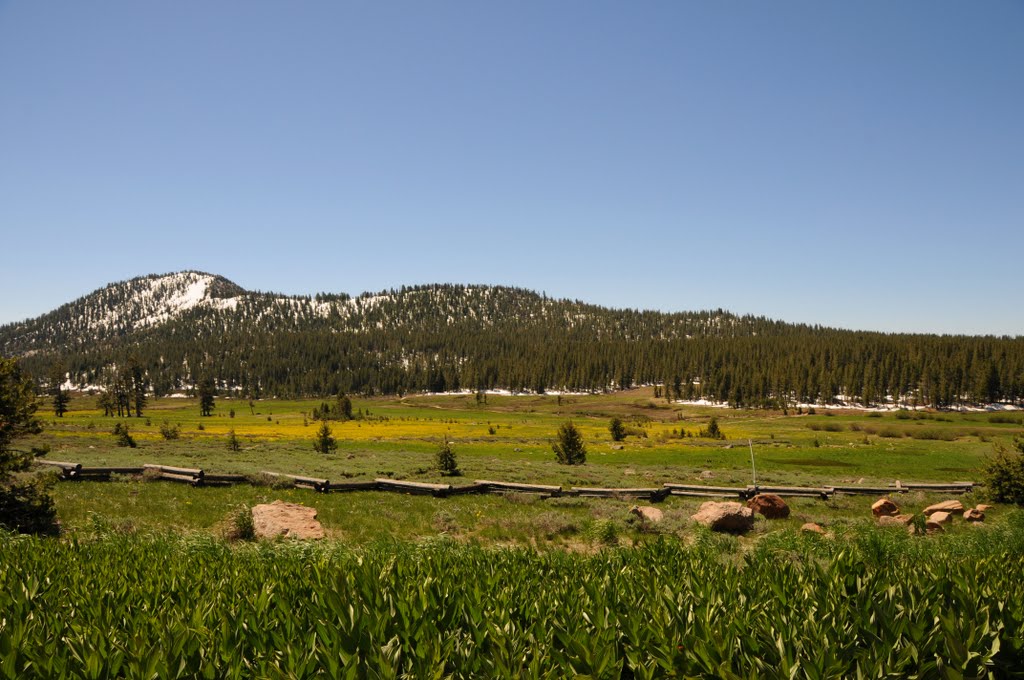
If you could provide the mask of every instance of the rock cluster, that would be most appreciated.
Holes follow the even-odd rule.
[[[990,506],[981,504],[975,508],[965,509],[960,500],[947,500],[929,506],[921,512],[926,518],[926,530],[930,533],[944,531],[946,527],[952,524],[955,515],[962,515],[965,520],[971,522],[984,522],[985,512]],[[912,531],[913,514],[901,514],[898,506],[888,498],[881,498],[872,505],[872,512],[881,526],[906,526]]]

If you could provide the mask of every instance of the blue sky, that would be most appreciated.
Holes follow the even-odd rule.
[[[35,316],[110,282],[148,273],[194,268],[223,275],[248,288],[293,293],[359,292],[433,281],[508,284],[610,306],[674,310],[720,308],[794,321],[877,330],[1024,335],[1024,3],[1019,1],[731,2],[261,2],[40,2],[0,0],[0,289],[0,323]]]

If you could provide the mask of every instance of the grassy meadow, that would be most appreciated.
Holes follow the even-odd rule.
[[[683,406],[655,398],[650,388],[609,395],[488,396],[482,404],[472,395],[419,396],[354,400],[355,420],[329,422],[339,446],[332,454],[317,453],[311,445],[319,424],[309,416],[322,401],[247,400],[218,399],[213,416],[201,418],[196,400],[176,398],[152,400],[143,418],[105,418],[89,396],[77,397],[64,418],[46,418],[46,430],[32,445],[50,447],[49,459],[99,466],[127,466],[155,463],[203,468],[209,472],[253,474],[266,470],[353,481],[382,477],[463,484],[482,479],[580,486],[659,486],[666,482],[743,485],[751,482],[749,439],[753,441],[759,483],[771,484],[886,484],[893,481],[977,481],[994,443],[1024,432],[1019,414],[896,412],[774,412]],[[443,499],[378,492],[320,495],[302,490],[252,486],[202,489],[126,478],[113,482],[59,483],[54,491],[62,524],[71,531],[103,527],[219,531],[234,508],[281,498],[316,506],[328,534],[348,542],[367,543],[384,538],[414,540],[439,535],[484,543],[587,548],[599,544],[626,544],[647,540],[629,520],[630,501],[567,498],[543,500],[532,496],[467,496]],[[835,526],[863,521],[873,497],[840,497],[830,502],[793,498],[794,515],[786,523],[771,522],[772,530],[809,521]],[[588,449],[587,464],[569,467],[556,464],[550,444],[560,423],[570,419],[582,430]],[[685,534],[700,499],[670,498],[660,506],[667,517],[655,532]],[[463,476],[445,479],[434,467],[434,454],[445,437],[453,443]],[[115,422],[127,422],[138,447],[119,447],[111,431]],[[630,435],[617,445],[607,429],[612,416],[624,420]],[[715,416],[727,439],[717,440],[694,436]],[[908,509],[921,509],[935,498],[918,492],[902,498]],[[167,441],[159,430],[166,425],[179,427],[181,437]],[[228,450],[227,437],[232,428],[242,442],[240,451]],[[753,536],[770,530],[761,521]]]
[[[1024,677],[1024,590],[1024,511],[1002,505],[988,510],[984,524],[956,521],[940,534],[920,535],[872,521],[872,496],[788,499],[793,514],[786,520],[758,520],[746,536],[717,534],[689,520],[704,498],[670,497],[658,505],[665,517],[657,524],[641,523],[630,514],[631,500],[486,494],[441,498],[374,491],[321,494],[301,489],[246,484],[208,489],[121,475],[109,482],[59,482],[53,489],[64,538],[0,537],[0,678],[564,678],[985,678]],[[164,399],[151,402],[144,418],[127,420],[138,447],[119,447],[112,430],[117,419],[103,417],[86,396],[28,444],[50,448],[49,458],[95,466],[137,466],[149,462],[256,475],[261,469],[353,480],[382,477],[467,484],[479,478],[576,486],[655,486],[669,481],[743,486],[751,481],[748,439],[753,441],[760,482],[780,484],[886,484],[892,481],[977,481],[994,445],[1024,432],[1019,415],[987,414],[738,411],[665,404],[646,389],[617,395],[500,397],[434,396],[356,400],[357,420],[331,423],[339,448],[329,455],[313,451],[315,401],[218,401],[214,416],[202,418],[193,399]],[[329,541],[221,541],[250,506],[278,499],[315,506]],[[559,425],[570,418],[582,430],[589,451],[585,466],[556,465],[550,444]],[[434,455],[445,438],[454,443],[463,477],[444,478],[434,469]],[[905,512],[917,513],[943,496],[915,491],[894,498]],[[620,445],[610,441],[610,418],[623,418],[630,434]],[[716,416],[725,440],[694,437]],[[809,520],[823,525],[824,536],[799,530]],[[982,488],[963,499],[966,506],[987,499]],[[232,428],[243,442],[238,452],[226,445]],[[165,440],[160,427],[179,427],[180,437]]]

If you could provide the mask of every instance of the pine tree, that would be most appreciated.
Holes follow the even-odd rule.
[[[568,421],[560,426],[557,435],[557,441],[551,445],[558,463],[568,465],[578,465],[586,463],[586,448],[581,435],[579,431],[572,422]]]
[[[32,460],[32,454],[12,451],[10,447],[13,441],[26,435],[39,433],[42,429],[40,421],[34,416],[38,406],[32,381],[23,375],[17,362],[13,359],[0,358],[0,485],[9,482],[11,473],[27,470]]]
[[[212,376],[206,376],[199,381],[198,390],[201,417],[210,417],[215,407],[215,388]]]
[[[49,384],[49,393],[52,399],[53,407],[55,416],[62,417],[67,412],[70,399],[70,392],[63,389],[62,384],[64,380],[64,373],[59,364],[55,364],[51,369],[48,382]]]
[[[239,438],[238,438],[234,429],[230,429],[228,435],[227,442],[227,446],[228,450],[235,452],[240,451],[241,445]]]
[[[317,433],[313,446],[314,450],[323,454],[327,454],[332,452],[337,449],[337,444],[332,435],[332,431],[326,421],[323,421]]]
[[[338,399],[337,410],[339,419],[346,420],[353,420],[353,412],[351,399],[343,393],[339,393]]]
[[[453,448],[446,436],[436,455],[436,466],[443,476],[457,476],[461,475]]]
[[[136,417],[142,417],[143,411],[147,404],[147,398],[148,384],[143,370],[137,358],[133,354],[128,361],[128,373],[126,377],[130,394],[131,405],[134,406]],[[128,415],[130,416],[130,407]]]
[[[720,439],[726,439],[725,435],[720,428],[716,417],[712,417],[709,422],[707,428],[704,428],[699,431],[698,436],[703,438]]]
[[[48,492],[48,484],[39,478],[29,479],[14,475],[28,470],[34,457],[31,452],[13,450],[11,446],[14,441],[24,436],[41,432],[41,424],[35,416],[38,405],[32,381],[23,375],[16,360],[0,358],[0,527],[23,533],[37,533],[54,534],[59,532],[54,503]]]
[[[627,435],[626,429],[621,419],[615,416],[610,422],[609,426],[609,430],[613,441],[618,442],[623,441]]]

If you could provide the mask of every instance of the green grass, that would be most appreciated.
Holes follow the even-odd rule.
[[[591,552],[602,543],[593,539],[595,524],[614,525],[616,545],[634,546],[658,536],[671,536],[691,542],[698,529],[689,518],[707,498],[670,497],[658,506],[666,515],[662,523],[652,526],[639,525],[629,512],[635,501],[568,497],[545,499],[530,495],[473,495],[439,498],[380,492],[363,492],[320,494],[301,489],[276,489],[246,485],[198,489],[165,481],[64,482],[53,489],[60,521],[69,535],[91,535],[104,529],[128,534],[167,531],[223,536],[236,509],[281,500],[315,507],[329,539],[352,545],[367,545],[379,540],[416,541],[444,537],[466,544],[531,546],[536,548]],[[788,499],[792,512],[790,519],[767,521],[758,516],[753,532],[737,540],[746,550],[770,534],[797,530],[804,522],[816,522],[832,532],[873,525],[870,505],[876,498],[863,496],[838,496],[828,502],[804,498]],[[916,513],[945,496],[917,492],[892,497],[905,512]],[[999,507],[988,513],[988,524],[999,524],[1007,511]],[[950,529],[954,534],[973,531],[972,527],[959,522]],[[968,506],[985,498],[977,492],[961,499]]]
[[[118,448],[111,430],[117,419],[102,417],[89,397],[77,397],[65,418],[48,418],[46,432],[24,444],[51,446],[49,458],[98,465],[128,466],[155,463],[203,468],[213,472],[253,474],[265,469],[345,481],[386,477],[462,484],[480,478],[577,486],[659,486],[667,482],[747,485],[751,480],[748,438],[753,440],[759,481],[764,484],[886,484],[892,481],[950,481],[982,478],[980,470],[996,441],[1007,441],[1024,430],[1013,418],[992,418],[984,414],[936,414],[909,412],[882,415],[851,412],[804,414],[670,406],[644,389],[609,395],[565,396],[488,396],[488,404],[477,404],[472,395],[355,399],[354,408],[368,415],[363,420],[331,423],[340,448],[331,455],[316,454],[311,445],[318,425],[307,416],[321,401],[263,400],[250,409],[246,401],[219,399],[214,417],[201,418],[195,399],[154,399],[143,419],[126,419],[138,448]],[[580,543],[598,504],[586,500],[584,507],[550,512],[549,506],[490,498],[429,499],[366,493],[320,497],[293,490],[293,498],[318,506],[330,529],[361,543],[379,533],[409,539],[436,534],[435,525],[453,527],[463,539],[525,544]],[[282,496],[266,488],[188,489],[163,483],[123,484],[60,484],[55,492],[61,519],[71,530],[86,526],[88,513],[98,513],[111,521],[147,527],[176,526],[210,532],[236,505]],[[555,463],[550,443],[560,423],[571,418],[583,432],[588,448],[587,465],[567,467]],[[434,454],[444,437],[453,442],[463,478],[443,478],[434,467]],[[716,416],[728,439],[721,441],[680,436],[704,428]],[[617,446],[606,429],[612,416],[619,417],[636,433]],[[162,422],[180,425],[181,438],[167,441],[159,433]],[[227,450],[227,432],[234,429],[243,443],[240,452]],[[530,532],[531,521],[549,528]]]

